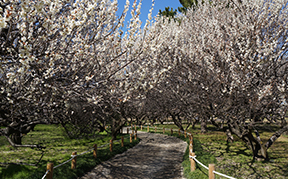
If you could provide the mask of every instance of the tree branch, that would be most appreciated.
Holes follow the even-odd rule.
[[[288,125],[286,125],[286,126],[275,132],[271,137],[266,143],[265,146],[267,149],[271,147],[271,146],[284,132],[288,131]]]

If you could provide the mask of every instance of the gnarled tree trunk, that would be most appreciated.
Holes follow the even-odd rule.
[[[206,133],[207,131],[207,125],[205,120],[203,118],[201,121],[201,133]]]
[[[11,134],[10,137],[10,138],[14,144],[22,145],[22,136],[20,132],[15,132]]]

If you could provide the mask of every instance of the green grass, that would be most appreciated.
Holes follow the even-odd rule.
[[[97,138],[83,139],[69,139],[64,133],[62,127],[51,125],[37,125],[34,131],[27,134],[29,135],[22,137],[22,144],[40,144],[46,147],[44,150],[44,156],[38,166],[12,165],[14,164],[0,166],[0,178],[10,179],[15,178],[39,179],[45,174],[47,163],[52,162],[55,166],[71,158],[71,154],[75,151],[79,154],[92,148],[94,144],[101,145],[108,143],[111,138],[106,132],[98,133]],[[98,150],[97,159],[93,158],[92,152],[77,157],[77,168],[72,171],[70,162],[54,170],[53,174],[54,178],[60,179],[75,178],[84,174],[103,161],[107,160],[117,154],[125,151],[138,143],[139,139],[130,144],[129,139],[124,139],[125,144],[122,148],[119,142],[113,144],[113,152],[109,152],[109,146]],[[0,137],[0,156],[1,154],[0,162],[11,163],[17,163],[22,162],[36,164],[42,153],[40,150],[28,148],[12,148],[4,137]],[[119,135],[116,140],[121,139]]]
[[[239,139],[234,135],[234,143],[226,143],[226,135],[222,131],[218,131],[212,126],[208,125],[208,132],[204,134],[201,134],[200,125],[196,125],[195,129],[189,128],[187,132],[191,132],[194,137],[194,151],[196,154],[198,160],[207,166],[211,163],[215,163],[215,170],[221,173],[237,178],[249,179],[266,178],[277,178],[281,179],[288,178],[288,135],[283,135],[268,149],[268,153],[271,159],[269,162],[263,161],[253,161],[252,151]],[[190,169],[189,152],[188,147],[184,155],[183,160],[184,176],[188,179],[192,178],[203,179],[208,179],[208,171],[204,168],[196,164],[196,170],[192,173]],[[267,141],[274,132],[267,132],[264,126],[259,132],[263,141]],[[176,125],[155,125],[160,128],[169,128],[178,129]],[[181,135],[181,139],[188,142],[188,139]],[[174,132],[172,136],[178,137],[178,132]],[[154,127],[150,127],[150,132],[154,132]],[[170,135],[170,130],[166,131],[166,135]],[[224,178],[219,176],[216,175],[216,178]],[[162,133],[162,129],[156,132]],[[148,131],[145,127],[143,130]]]

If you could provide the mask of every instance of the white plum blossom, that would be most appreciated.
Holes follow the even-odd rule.
[[[216,116],[226,121],[239,120],[243,124],[253,110],[265,111],[260,115],[270,118],[287,112],[287,89],[287,63],[282,55],[287,51],[287,7],[282,7],[280,1],[252,1],[244,0],[236,5],[226,9],[226,0],[221,3],[206,1],[197,8],[188,10],[186,14],[181,15],[181,23],[160,16],[152,17],[155,1],[153,0],[143,29],[140,17],[142,1],[134,1],[130,10],[131,18],[126,24],[125,19],[131,2],[127,0],[121,16],[117,16],[118,4],[117,0],[86,0],[66,1],[62,0],[46,1],[12,0],[0,17],[0,32],[3,28],[12,27],[8,34],[0,40],[4,50],[1,54],[1,90],[3,109],[8,111],[12,108],[17,112],[9,117],[21,117],[26,115],[32,120],[42,118],[50,122],[69,123],[77,115],[82,117],[81,109],[77,111],[78,102],[86,111],[81,120],[102,120],[106,122],[119,122],[120,127],[123,117],[123,111],[134,107],[138,113],[146,105],[147,114],[156,113],[162,117],[170,112],[186,116],[201,116],[205,118]],[[151,97],[157,97],[160,105],[154,105],[155,109],[148,108],[154,104]],[[272,108],[282,109],[275,115],[267,115]],[[162,103],[167,105],[160,110]],[[9,97],[6,93],[14,93]]]

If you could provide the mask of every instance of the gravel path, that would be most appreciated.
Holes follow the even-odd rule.
[[[155,178],[159,179],[164,178],[175,179],[182,178],[182,167],[181,165],[183,156],[187,146],[187,143],[175,137],[152,133],[138,132],[137,136],[142,140],[134,147],[129,149],[125,152],[117,155],[111,159],[96,166],[93,170],[82,177],[81,179],[114,179],[118,178],[133,179],[139,178],[144,179],[150,179]]]

